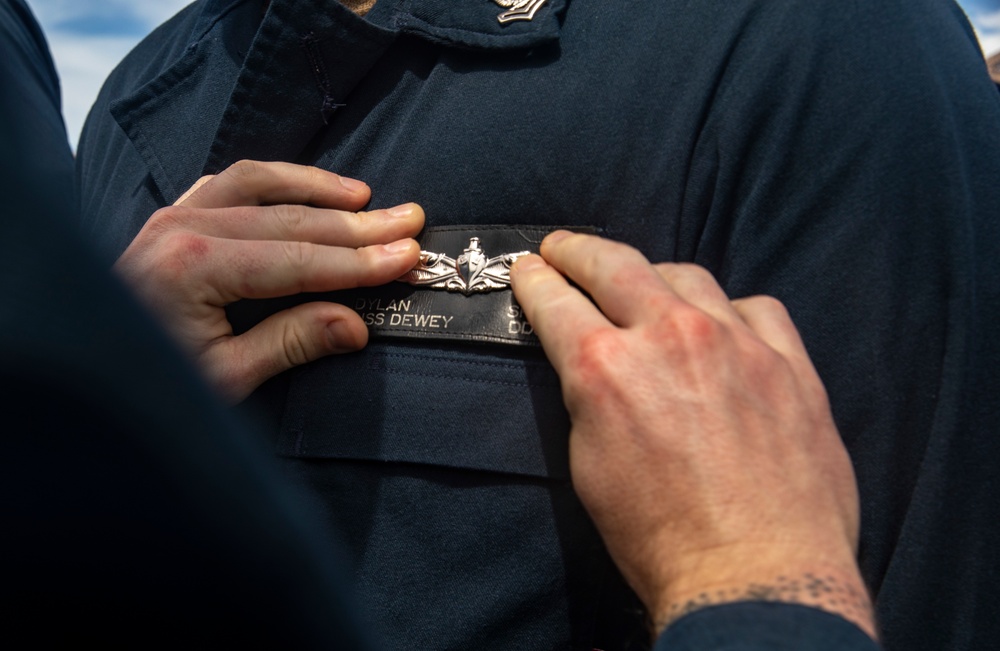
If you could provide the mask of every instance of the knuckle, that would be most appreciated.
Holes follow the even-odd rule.
[[[631,402],[631,383],[628,369],[631,365],[627,342],[622,338],[620,329],[612,326],[594,330],[581,337],[567,367],[568,372],[561,375],[564,395],[571,412],[588,411],[592,409],[616,411],[620,406]]]
[[[768,313],[776,317],[780,317],[786,319],[790,318],[786,307],[781,301],[774,297],[767,295],[758,295],[745,299],[746,305],[762,312]]]
[[[674,263],[666,272],[665,278],[672,284],[680,288],[687,288],[701,294],[718,289],[718,284],[712,273],[702,266],[692,263]]]
[[[207,237],[188,231],[177,231],[166,238],[160,252],[160,257],[167,261],[174,259],[186,262],[191,262],[202,258],[210,251],[210,245]]]
[[[752,324],[751,328],[761,334],[762,329],[776,333],[783,333],[784,337],[798,338],[798,330],[786,306],[779,300],[773,297],[764,295],[757,295],[734,300],[733,304],[741,314],[744,320]]]
[[[285,361],[289,367],[298,366],[311,361],[311,357],[310,353],[312,349],[308,338],[298,325],[293,322],[291,323],[286,323],[283,330],[281,339],[282,343],[282,351]]]
[[[645,298],[646,311],[661,320],[669,315],[677,309],[678,301],[675,297],[665,292],[657,292]]]
[[[722,325],[708,314],[695,307],[674,304],[671,308],[671,313],[668,326],[670,330],[670,335],[666,337],[666,343],[675,342],[687,348],[699,349],[711,346],[718,340],[722,333]]]
[[[202,265],[205,258],[211,254],[211,245],[208,238],[199,234],[187,231],[174,231],[166,237],[162,238],[156,246],[150,249],[147,264],[147,272],[152,276],[158,277],[169,284],[176,284],[182,282],[194,273],[196,269]]]
[[[380,246],[368,246],[351,251],[350,264],[345,265],[341,270],[341,276],[345,287],[353,288],[358,286],[367,279],[377,276],[384,258]]]
[[[674,263],[661,263],[656,266],[658,273],[670,284],[678,288],[684,288],[694,291],[699,294],[704,294],[721,289],[715,277],[708,269],[695,263],[681,262]]]
[[[695,278],[714,280],[714,276],[704,267],[695,263],[685,262],[672,263],[671,266],[676,269],[678,273],[689,275]]]
[[[645,286],[649,281],[649,265],[640,258],[624,259],[611,277],[611,283],[623,292],[631,292],[637,287]],[[607,266],[602,258],[594,256],[585,259],[587,276],[599,276],[602,270]]]
[[[240,178],[249,178],[257,175],[258,173],[260,164],[258,162],[246,159],[243,159],[229,166],[225,172],[230,175]]]
[[[304,183],[302,187],[304,192],[303,203],[311,205],[320,205],[324,204],[323,198],[330,188],[339,187],[339,183],[330,183],[338,177],[332,173],[315,166],[298,166],[298,170],[304,175]]]
[[[603,383],[603,379],[613,372],[622,356],[624,346],[618,329],[612,326],[602,327],[587,333],[580,339],[574,360],[574,364],[583,383],[588,386]]]
[[[653,264],[654,269],[663,277],[666,278],[670,276],[679,263],[663,262]]]
[[[310,266],[315,256],[315,246],[308,242],[296,241],[288,241],[282,243],[282,250],[286,260],[291,267],[297,269],[303,269]]]
[[[304,212],[301,206],[289,204],[281,204],[269,207],[269,209],[278,226],[280,231],[286,234],[298,233],[305,225],[306,219]]]
[[[320,187],[330,182],[331,177],[338,178],[332,173],[315,166],[303,166],[302,168],[305,174],[307,181],[310,185],[310,187]]]
[[[147,221],[146,228],[151,231],[159,233],[176,229],[180,227],[187,222],[193,211],[189,208],[181,206],[168,206],[159,209],[153,213]]]

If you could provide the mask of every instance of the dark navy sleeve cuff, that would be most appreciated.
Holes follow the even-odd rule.
[[[676,621],[661,634],[655,646],[655,651],[859,651],[878,651],[881,647],[854,624],[840,617],[815,608],[792,604],[763,602],[740,602],[701,609]]]

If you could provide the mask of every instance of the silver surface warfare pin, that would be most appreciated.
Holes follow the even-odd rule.
[[[510,288],[510,267],[516,259],[531,252],[525,251],[505,254],[490,258],[487,257],[478,237],[471,237],[468,248],[455,260],[442,253],[421,251],[418,264],[410,271],[398,280],[412,285],[463,293],[467,296],[474,293],[481,293]]]
[[[498,21],[503,24],[519,20],[532,20],[536,13],[548,0],[494,0],[495,3],[508,10],[498,15]]]

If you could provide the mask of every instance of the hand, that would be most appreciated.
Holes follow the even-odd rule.
[[[540,255],[520,258],[511,269],[513,290],[560,377],[571,420],[570,457],[574,485],[624,575],[651,612],[658,631],[683,614],[704,605],[749,599],[797,602],[824,608],[850,619],[874,636],[870,606],[855,560],[859,523],[858,493],[851,465],[832,418],[825,390],[786,311],[778,301],[763,296],[731,302],[707,271],[692,265],[651,265],[636,249],[592,236],[557,232],[543,240]],[[569,284],[565,275],[593,297],[593,302]]]
[[[314,168],[285,163],[239,162],[217,176],[203,178],[173,206],[156,211],[114,266],[116,270],[159,316],[183,347],[190,351],[212,383],[234,403],[244,398],[265,380],[288,368],[331,354],[357,350],[367,344],[367,330],[361,318],[349,307],[326,302],[307,303],[276,313],[242,335],[234,336],[223,307],[242,298],[265,298],[383,284],[402,275],[416,264],[420,248],[412,238],[424,225],[421,207],[409,204],[386,210],[355,213],[369,201],[371,191],[365,184]]]

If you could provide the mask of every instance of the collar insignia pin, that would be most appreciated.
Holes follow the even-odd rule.
[[[421,251],[418,264],[410,271],[398,280],[412,285],[463,293],[467,296],[474,293],[481,293],[510,288],[510,267],[516,259],[531,252],[527,251],[504,254],[491,258],[487,257],[478,237],[472,237],[468,246],[458,258],[454,259],[442,253]]]
[[[502,24],[520,20],[524,20],[531,21],[537,12],[548,0],[492,0],[498,5],[507,10],[498,15],[498,21]]]

